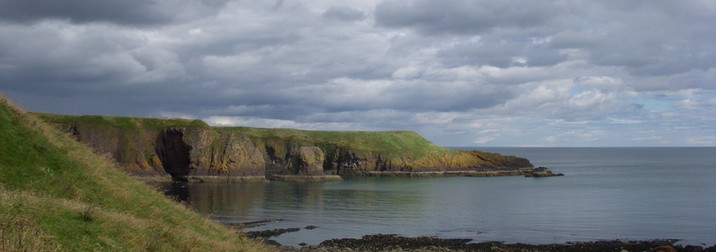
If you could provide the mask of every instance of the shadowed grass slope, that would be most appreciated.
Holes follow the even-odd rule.
[[[217,251],[266,250],[265,246],[244,239],[231,230],[210,221],[178,204],[126,174],[105,158],[97,156],[88,148],[76,142],[70,137],[40,120],[35,116],[15,107],[4,98],[0,98],[0,251],[96,251]],[[144,122],[162,124],[168,120],[147,120]],[[131,119],[115,123],[132,125]],[[193,121],[182,121],[195,126],[202,126]],[[88,120],[99,120],[103,118],[87,117]]]

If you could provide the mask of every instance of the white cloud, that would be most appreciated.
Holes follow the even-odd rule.
[[[472,142],[475,144],[482,145],[490,142],[495,139],[493,138],[495,137],[479,137]]]

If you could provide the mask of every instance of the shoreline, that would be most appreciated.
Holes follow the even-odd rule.
[[[348,238],[325,240],[314,248],[323,248],[341,250],[348,249],[366,251],[383,251],[387,250],[402,251],[452,251],[456,250],[467,251],[661,251],[665,252],[680,251],[711,251],[716,250],[714,246],[706,248],[690,245],[684,246],[675,244],[680,240],[672,239],[659,239],[638,241],[620,240],[601,240],[581,242],[573,242],[546,244],[507,243],[496,241],[490,241],[471,243],[472,239],[449,239],[426,236],[416,237],[409,237],[393,234],[377,234],[373,235],[366,235],[359,239]],[[310,252],[314,246],[305,246]]]
[[[475,241],[469,238],[441,238],[433,236],[424,236],[410,237],[397,234],[384,234],[380,233],[365,235],[360,238],[344,238],[328,239],[316,244],[301,243],[298,247],[281,244],[271,238],[292,232],[297,232],[303,229],[310,230],[321,227],[311,225],[304,227],[280,228],[257,231],[243,231],[243,229],[261,226],[269,223],[282,221],[284,219],[269,219],[265,220],[234,224],[223,224],[252,239],[266,244],[273,247],[278,251],[389,251],[493,251],[497,252],[516,251],[524,252],[541,251],[590,251],[597,252],[608,251],[621,252],[625,251],[692,252],[708,251],[716,252],[716,243],[709,246],[703,243],[699,245],[685,244],[679,244],[679,239],[624,240],[620,239],[614,239],[583,241],[568,241],[561,243],[508,243],[501,241]]]
[[[539,251],[583,251],[592,252],[612,251],[617,252],[628,251],[685,252],[716,251],[716,244],[709,247],[694,245],[679,245],[677,239],[631,240],[621,240],[617,239],[543,244],[509,243],[498,241],[486,241],[473,243],[471,239],[462,239],[440,238],[428,236],[408,237],[396,234],[380,234],[366,235],[361,238],[343,238],[326,240],[316,245],[301,244],[300,248],[289,246],[284,246],[270,239],[271,235],[262,232],[262,235],[246,234],[251,238],[274,247],[279,251],[415,251],[493,251],[497,252],[516,251],[526,252]],[[287,230],[277,230],[276,236],[283,234]]]
[[[271,181],[297,182],[337,182],[344,181],[342,177],[338,175],[270,175],[267,179]]]
[[[168,175],[148,175],[130,174],[142,181],[150,183],[179,181],[204,183],[213,182],[242,183],[246,182],[250,183],[274,181],[297,182],[339,182],[344,180],[344,177],[490,177],[513,176],[538,177],[565,176],[561,173],[553,173],[549,169],[542,167],[526,167],[524,168],[507,169],[465,170],[431,171],[367,171],[362,173],[351,175],[320,174],[320,175],[291,175],[278,174],[259,176],[213,176],[209,175],[195,176],[190,175],[177,180]]]

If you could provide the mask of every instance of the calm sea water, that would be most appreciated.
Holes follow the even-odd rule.
[[[222,183],[192,183],[184,187],[173,186],[174,194],[178,190],[192,207],[220,222],[237,223],[269,219],[284,219],[251,230],[316,226],[320,228],[284,234],[273,239],[283,244],[296,246],[300,243],[317,244],[326,239],[339,238],[358,238],[366,234],[393,233],[409,236],[434,236],[446,238],[468,238],[476,241],[496,241],[532,243],[557,243],[603,239],[682,239],[681,244],[710,245],[716,244],[716,148],[479,148],[483,150],[527,157],[535,166],[546,166],[567,176],[546,178],[505,177],[475,178],[458,177],[436,178],[349,178],[342,182],[308,183],[275,182],[226,184]]]

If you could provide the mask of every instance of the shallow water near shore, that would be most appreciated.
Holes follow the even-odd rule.
[[[165,190],[185,201],[194,209],[224,223],[237,223],[273,219],[281,219],[246,231],[281,228],[303,228],[299,231],[270,238],[284,245],[296,246],[300,243],[315,244],[334,238],[358,238],[366,234],[391,233],[407,236],[436,236],[442,238],[467,238],[475,241],[498,241],[540,244],[607,239],[641,240],[660,239],[682,239],[681,244],[702,245],[716,245],[716,148],[477,148],[481,150],[526,157],[536,166],[546,166],[567,176],[544,178],[507,177],[364,178],[345,178],[344,182],[325,182],[207,183],[165,184]],[[314,229],[304,229],[308,225],[319,226]]]

